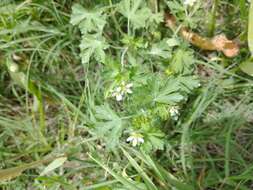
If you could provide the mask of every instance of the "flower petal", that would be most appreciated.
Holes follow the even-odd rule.
[[[185,0],[184,3],[186,5],[193,6],[196,2],[196,0]]]
[[[132,94],[134,92],[130,89],[126,89],[126,92],[130,94]]]
[[[122,94],[117,94],[116,96],[116,100],[119,101],[121,101],[123,98]]]
[[[142,138],[138,138],[138,142],[140,143],[144,143],[144,139]]]
[[[120,92],[121,91],[121,87],[117,87],[115,90],[116,92]]]
[[[132,143],[132,144],[134,148],[138,143],[138,142],[137,138],[133,138]]]
[[[129,136],[126,141],[129,142],[130,142],[135,138],[133,136]]]
[[[126,88],[131,88],[133,85],[133,83],[130,83],[126,85]]]

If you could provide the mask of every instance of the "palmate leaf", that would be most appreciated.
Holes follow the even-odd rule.
[[[133,102],[135,102],[133,107],[136,107],[136,109],[141,108],[149,108],[155,105],[156,103],[160,103],[165,104],[174,105],[186,99],[187,94],[191,93],[192,91],[200,86],[199,80],[198,80],[197,76],[185,75],[186,76],[180,75],[176,77],[172,77],[166,78],[158,74],[149,74],[149,75],[146,80],[144,85],[138,88],[135,88],[134,94],[132,94]]]
[[[192,91],[193,90],[199,87],[200,85],[200,83],[198,77],[193,75],[190,75],[186,76],[180,76],[175,79],[180,83],[181,89],[181,91],[184,91],[186,93],[191,93]]]
[[[173,56],[171,63],[170,62],[171,70],[175,73],[180,73],[187,74],[192,72],[191,68],[194,62],[194,58],[191,52],[183,50],[184,49],[178,49]]]
[[[89,62],[92,56],[94,57],[96,61],[104,63],[106,55],[105,54],[104,50],[108,48],[108,45],[105,40],[101,35],[95,34],[88,34],[84,36],[83,37],[83,38],[80,45],[81,52],[80,56],[81,54],[82,63],[84,64]]]
[[[171,57],[171,53],[172,49],[167,42],[167,39],[163,39],[163,40],[157,43],[153,44],[150,51],[149,52],[150,55],[161,57],[167,59],[165,58],[169,58]]]
[[[134,29],[142,28],[147,26],[147,22],[158,22],[156,23],[162,22],[163,18],[162,14],[161,13],[155,14],[153,14],[151,10],[149,8],[145,7],[143,7],[143,4],[145,4],[145,1],[143,0],[124,0],[120,2],[118,6],[118,11],[129,20],[132,25],[133,25]]]
[[[170,94],[159,94],[154,100],[159,103],[163,103],[173,105],[179,102],[184,99],[184,95],[183,97],[180,93],[172,93]]]
[[[174,105],[178,103],[184,99],[189,89],[193,88],[194,87],[187,85],[189,84],[183,84],[184,81],[181,79],[173,77],[168,78],[163,77],[158,74],[150,74],[146,82],[146,84],[138,88],[135,88],[135,92],[132,96],[134,103],[135,101],[134,105],[138,110],[138,108],[142,108],[144,107],[149,108],[153,106],[157,103],[167,104],[172,105]]]
[[[147,133],[147,135],[145,137],[146,140],[144,144],[142,146],[144,151],[145,150],[146,152],[150,152],[156,150],[163,150],[164,148],[164,142],[165,144],[164,137],[165,135],[160,130],[156,128],[151,128]]]
[[[177,81],[177,80],[170,78],[164,85],[160,84],[161,85],[158,91],[156,93],[155,91],[154,101],[160,103],[169,104],[173,105],[179,102],[184,98],[179,92],[180,88],[180,84]]]
[[[106,23],[106,17],[103,13],[102,15],[102,11],[95,11],[93,10],[91,11],[84,8],[79,4],[75,4],[74,6],[73,4],[72,10],[71,21],[70,19],[71,24],[75,25],[79,25],[80,31],[81,29],[82,34],[86,34],[88,32],[97,32],[102,31]]]
[[[93,130],[94,134],[100,138],[104,139],[104,140],[106,143],[108,149],[113,149],[118,145],[120,136],[122,135],[123,126],[121,118],[108,106],[110,105],[100,105],[102,106],[97,106],[95,109],[95,115],[97,120],[95,123],[95,129]]]

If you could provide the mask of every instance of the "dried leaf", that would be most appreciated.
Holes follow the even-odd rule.
[[[67,157],[60,157],[56,159],[52,162],[42,171],[40,175],[44,175],[50,172],[63,165],[67,159]]]
[[[180,30],[180,32],[181,36],[187,41],[188,41],[194,45],[204,50],[207,50],[214,51],[214,50],[223,52],[225,56],[230,57],[234,57],[239,54],[239,49],[238,44],[233,41],[226,39],[228,38],[224,35],[218,35],[211,39],[203,37],[198,34],[191,31],[184,27],[183,26]],[[165,20],[166,26],[174,30],[176,29],[176,20],[174,16],[170,14],[166,14],[165,16]]]
[[[51,161],[56,158],[48,158],[50,159],[41,160],[32,162],[27,164],[23,164],[20,166],[15,167],[7,169],[0,170],[0,182],[1,182],[5,181],[10,180],[21,175],[25,170],[33,168],[38,166],[44,163],[50,162]]]

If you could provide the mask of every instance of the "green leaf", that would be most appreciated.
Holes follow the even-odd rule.
[[[180,95],[182,94],[177,93],[173,93],[171,94],[162,94],[158,95],[155,99],[156,102],[161,103],[169,104],[174,105],[174,104],[179,102],[184,99],[184,96]]]
[[[67,157],[60,157],[56,159],[52,162],[42,171],[40,175],[44,175],[50,172],[63,165],[64,163],[67,159]]]
[[[168,39],[167,39],[166,43],[167,43],[169,47],[174,47],[180,45],[179,41],[175,38],[170,38]]]
[[[251,3],[249,13],[248,29],[248,45],[251,52],[252,58],[253,56],[253,0],[251,0]]]
[[[171,57],[171,53],[172,49],[171,48],[167,42],[167,39],[165,39],[155,44],[153,44],[151,49],[149,53],[150,55],[157,56],[161,57],[167,59],[165,58],[169,58]]]
[[[136,29],[145,27],[148,20],[152,17],[153,17],[152,13],[150,9],[146,7],[142,7],[143,3],[144,4],[146,3],[142,0],[124,0],[120,2],[118,6],[118,11],[128,19],[132,24],[135,30]],[[156,16],[154,19],[157,20]]]
[[[83,37],[83,38],[80,45],[81,52],[80,56],[81,54],[82,63],[84,64],[89,62],[92,56],[93,57],[94,57],[96,61],[104,63],[105,62],[105,58],[106,56],[104,50],[108,48],[108,45],[103,37],[97,34],[88,34]]]
[[[181,91],[183,91],[187,93],[191,93],[194,89],[199,87],[200,85],[199,78],[198,80],[197,76],[180,76],[175,79],[180,83],[181,89]]]
[[[249,12],[248,27],[248,46],[251,53],[251,58],[245,61],[239,66],[241,70],[249,75],[253,76],[253,0],[251,0],[250,8]]]
[[[174,104],[179,102],[184,98],[181,94],[176,91],[178,91],[180,90],[180,86],[178,82],[174,79],[169,79],[166,84],[160,88],[158,92],[156,93],[155,94],[154,101],[156,102],[168,104],[174,105]]]
[[[192,72],[191,68],[194,62],[194,58],[191,52],[183,50],[184,49],[178,49],[175,53],[172,60],[170,64],[171,70],[175,73],[180,73],[187,74]]]
[[[94,10],[91,11],[84,8],[79,4],[75,4],[74,6],[73,4],[72,10],[71,21],[70,19],[71,24],[75,25],[79,25],[80,31],[81,29],[82,34],[86,34],[88,32],[96,31],[94,32],[102,31],[106,23],[106,16],[102,14],[102,11],[98,11]]]
[[[239,65],[241,66],[239,66],[241,70],[249,75],[253,76],[253,58],[251,58],[245,61],[241,64]]]
[[[148,19],[149,24],[156,23],[154,24],[158,24],[162,22],[163,22],[164,18],[163,14],[164,15],[162,12],[158,12],[160,13],[152,13]]]
[[[108,150],[109,149],[113,149],[117,147],[119,143],[119,138],[120,138],[122,134],[123,126],[121,118],[108,106],[110,105],[103,105],[101,106],[97,106],[95,109],[95,115],[98,121],[96,122],[95,123],[95,128],[93,131],[94,135],[98,136],[100,138],[104,139],[105,143],[106,142]]]
[[[164,138],[163,140],[164,135],[163,133],[158,131],[156,131],[148,133],[148,139],[152,146],[152,150],[163,150],[164,148]]]
[[[180,12],[184,12],[185,10],[184,6],[181,5],[183,4],[179,1],[166,1],[167,6],[168,6],[171,11],[173,15],[175,15]]]

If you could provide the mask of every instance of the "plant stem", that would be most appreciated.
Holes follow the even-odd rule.
[[[152,10],[153,13],[157,13],[158,11],[158,0],[150,0],[150,6]]]
[[[111,12],[112,16],[112,19],[114,23],[116,28],[117,28],[121,35],[124,35],[124,33],[121,28],[115,16],[115,11],[112,10]],[[109,0],[109,3],[110,7],[113,7],[113,4],[111,0]]]
[[[211,37],[214,35],[215,28],[216,26],[216,13],[218,8],[219,0],[212,0],[214,1],[211,14],[208,28],[208,36]]]

